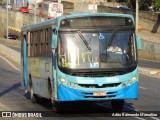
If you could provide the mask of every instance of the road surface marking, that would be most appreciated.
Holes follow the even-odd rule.
[[[0,58],[1,58],[7,62],[15,69],[19,71],[21,71],[16,67],[11,63],[11,62],[4,58],[5,57],[0,56]]]
[[[9,110],[9,108],[3,104],[1,102],[0,104],[0,108],[4,109],[5,110]]]
[[[125,106],[124,107],[131,110],[139,112],[138,111],[138,110]],[[138,117],[134,117],[141,120],[145,120],[145,119]]]
[[[124,107],[129,109],[132,110],[139,112],[141,112],[139,110],[135,109],[125,106]],[[155,120],[160,120],[160,119],[159,119],[155,117],[149,117]],[[141,119],[143,118],[135,117],[135,118],[139,119],[137,118]],[[146,112],[142,112],[140,113],[144,113]]]
[[[150,71],[151,76],[152,75],[156,74],[160,74],[160,71],[156,70],[158,71],[155,70],[154,71]]]
[[[141,120],[147,120],[139,117],[138,117],[134,117]]]
[[[147,89],[147,88],[139,86],[139,88],[143,89]]]

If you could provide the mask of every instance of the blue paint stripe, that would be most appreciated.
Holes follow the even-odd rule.
[[[23,60],[23,64],[24,78],[24,85],[26,89],[28,89],[28,85],[27,74],[27,57],[26,59],[27,55],[27,47],[26,38],[26,34],[24,37],[24,49],[23,47],[24,51],[23,49],[24,53]]]

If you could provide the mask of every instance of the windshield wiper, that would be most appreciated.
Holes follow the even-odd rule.
[[[87,41],[82,34],[81,31],[77,31],[78,34],[83,41],[86,46],[88,49],[89,50],[91,50],[91,48]]]
[[[113,41],[115,36],[118,31],[117,30],[115,31],[114,32],[111,37],[107,45],[106,51],[109,47],[110,48],[111,45]]]

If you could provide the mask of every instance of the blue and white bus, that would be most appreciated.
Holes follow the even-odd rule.
[[[130,15],[124,14],[102,13],[75,13],[65,16],[61,16],[54,19],[47,20],[43,22],[22,27],[22,33],[23,37],[22,44],[22,55],[21,53],[22,61],[22,77],[21,82],[23,87],[30,92],[31,99],[34,103],[39,97],[51,99],[54,108],[58,111],[63,109],[62,103],[69,101],[93,101],[97,102],[106,101],[110,101],[114,110],[122,110],[123,108],[125,99],[138,99],[138,76],[137,51],[140,47],[140,38],[136,36],[134,18]]]

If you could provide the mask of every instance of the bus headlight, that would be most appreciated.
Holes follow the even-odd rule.
[[[71,85],[71,83],[69,82],[67,82],[67,86],[70,87]]]
[[[128,82],[129,87],[132,83],[132,80],[131,80],[129,81]]]
[[[127,84],[123,83],[120,85],[125,88],[127,86],[125,85]]]
[[[138,78],[134,77],[133,76],[132,81],[136,81],[136,79]]]
[[[64,83],[66,80],[63,78],[61,78],[61,83]]]
[[[77,89],[78,87],[75,83],[73,86],[74,89]]]
[[[137,79],[137,77],[135,76],[131,78],[133,79],[129,81],[128,80],[128,84],[129,86],[133,84]]]

